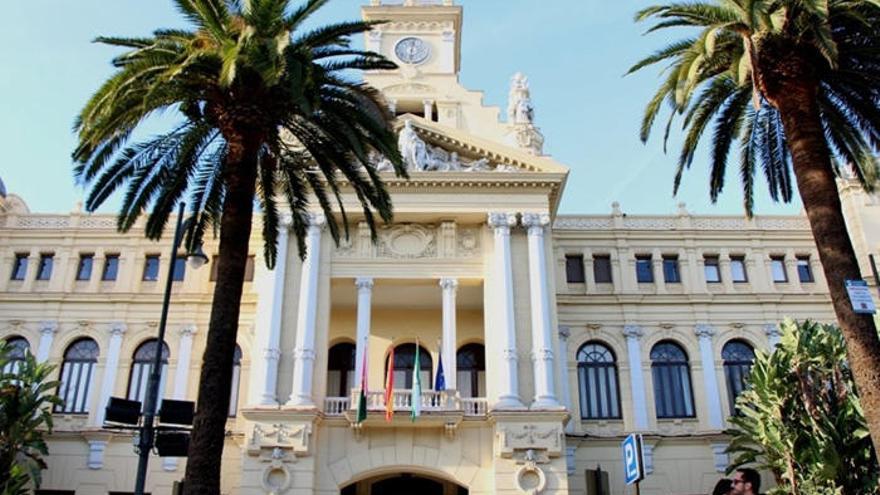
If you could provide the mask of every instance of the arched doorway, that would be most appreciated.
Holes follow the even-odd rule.
[[[350,484],[340,490],[341,495],[411,495],[415,494],[422,495],[467,495],[469,491],[453,482],[419,474],[407,473],[373,477]]]

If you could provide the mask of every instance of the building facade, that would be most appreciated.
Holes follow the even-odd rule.
[[[285,225],[280,232],[279,262],[268,271],[261,257],[261,239],[255,234],[242,307],[222,479],[223,492],[231,494],[528,493],[588,493],[588,471],[607,471],[612,494],[625,494],[619,444],[629,432],[643,433],[647,474],[643,494],[705,494],[727,467],[725,426],[754,352],[771,347],[780,334],[775,324],[785,317],[834,321],[827,289],[806,219],[801,216],[755,217],[695,216],[683,207],[671,216],[626,216],[616,203],[608,215],[556,215],[569,170],[545,155],[526,77],[513,75],[506,111],[482,104],[481,94],[459,85],[462,8],[449,1],[373,3],[362,10],[365,19],[388,19],[365,37],[367,47],[400,62],[397,72],[366,74],[367,82],[380,89],[398,116],[401,149],[411,176],[409,181],[385,175],[396,208],[394,224],[381,227],[375,244],[365,222],[353,218],[350,237],[335,246],[318,211],[309,216],[308,257],[302,261]],[[131,435],[103,428],[103,407],[111,396],[142,400],[150,359],[163,352],[162,398],[195,400],[216,265],[190,271],[182,261],[175,268],[167,337],[161,348],[155,341],[172,235],[148,243],[138,227],[119,235],[112,215],[30,213],[24,199],[4,192],[0,212],[0,338],[57,365],[61,396],[42,489],[51,494],[107,494],[133,490],[136,463]],[[842,195],[865,274],[880,246],[878,200],[843,181]],[[183,475],[183,459],[152,458],[147,490],[166,494]],[[358,424],[354,409],[363,375],[367,380],[368,419]],[[411,385],[421,379],[420,416],[413,422]],[[391,378],[393,417],[386,418],[385,390]],[[441,362],[446,386],[435,386]],[[348,191],[343,199],[356,211],[356,199]]]

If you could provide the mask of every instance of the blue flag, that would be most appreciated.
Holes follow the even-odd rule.
[[[442,353],[440,353],[437,372],[435,380],[435,384],[434,391],[441,391],[445,390],[446,385],[445,384],[445,377],[443,369],[442,357]]]

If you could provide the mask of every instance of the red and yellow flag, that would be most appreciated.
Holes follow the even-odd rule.
[[[388,360],[388,367],[385,390],[385,408],[386,406],[385,418],[387,422],[392,421],[394,413],[393,395],[394,383],[394,348],[392,345]]]

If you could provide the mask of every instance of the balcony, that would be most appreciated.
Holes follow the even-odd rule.
[[[426,415],[437,413],[458,412],[467,417],[485,417],[488,409],[488,402],[486,398],[460,398],[457,393],[453,392],[426,390],[421,393],[421,412]],[[346,412],[356,410],[359,390],[353,388],[351,397],[326,397],[324,403],[324,414],[329,417],[335,417],[344,416]],[[410,389],[393,390],[391,401],[395,412],[408,412],[412,410],[412,395]],[[384,390],[370,391],[366,394],[367,412],[384,412],[386,408]]]

